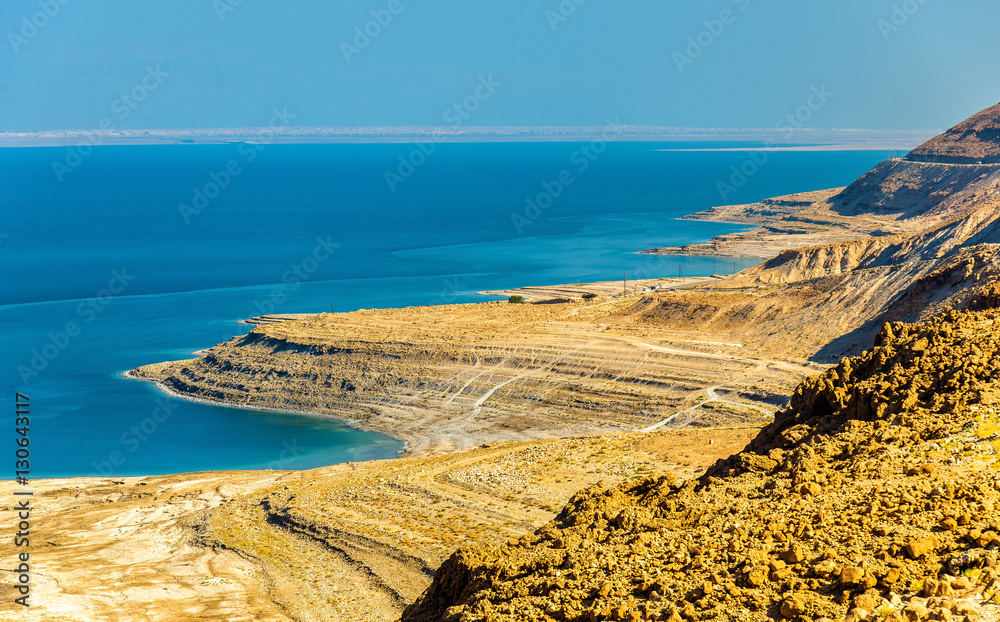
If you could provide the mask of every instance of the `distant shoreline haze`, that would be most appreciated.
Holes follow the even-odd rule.
[[[23,132],[0,132],[0,147],[66,146],[88,144],[94,145],[193,144],[241,142],[280,143],[396,143],[427,142],[513,142],[607,140],[667,142],[680,140],[705,143],[708,149],[716,141],[742,141],[765,144],[767,148],[802,151],[821,146],[824,150],[848,149],[857,150],[893,149],[911,149],[937,134],[936,130],[796,129],[741,128],[735,129],[663,127],[655,126],[621,125],[610,122],[604,126],[541,126],[464,127],[440,126],[373,127],[298,127],[287,125],[246,128],[111,130],[87,129]],[[726,150],[740,150],[729,145]]]

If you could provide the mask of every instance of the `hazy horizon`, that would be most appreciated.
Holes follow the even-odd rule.
[[[448,129],[458,133],[494,129],[548,129],[563,130],[579,129],[598,130],[609,126],[600,124],[580,125],[530,125],[518,124],[474,125],[456,127],[445,124],[429,124],[391,125],[304,125],[289,124],[275,129],[292,130],[350,130],[425,129],[429,130]],[[617,127],[679,132],[686,131],[723,134],[761,132],[779,132],[774,127],[748,127],[679,126],[640,124],[623,124]],[[134,128],[110,128],[104,131],[115,132],[180,132],[191,131],[206,132],[222,130],[247,130],[267,128],[267,124],[253,126],[243,125],[203,127],[156,127]],[[802,133],[813,132],[857,132],[890,133],[941,131],[948,128],[900,128],[886,129],[859,127],[805,127],[795,130]],[[23,130],[6,130],[0,129],[0,133],[61,133],[102,131],[99,127],[74,127],[70,128]]]

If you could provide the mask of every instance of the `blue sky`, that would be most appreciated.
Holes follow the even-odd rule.
[[[1000,100],[1000,48],[995,35],[1000,6],[995,0],[844,0],[822,2],[795,0],[500,0],[484,3],[432,0],[159,0],[2,0],[0,10],[0,131],[95,128],[104,118],[121,128],[265,126],[275,106],[296,114],[295,125],[338,126],[443,125],[446,110],[476,95],[481,78],[499,85],[486,98],[482,89],[467,125],[601,125],[611,116],[624,123],[703,127],[771,127],[786,114],[806,104],[815,86],[831,93],[805,125],[819,128],[942,129]],[[121,97],[135,91],[144,101],[129,103],[125,116]],[[375,36],[355,38],[365,28]]]

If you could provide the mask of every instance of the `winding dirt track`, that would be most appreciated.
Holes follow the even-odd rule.
[[[591,302],[579,300],[535,305],[495,303],[365,311],[343,314],[322,314],[290,322],[261,325],[250,335],[212,348],[200,359],[147,366],[133,373],[155,380],[181,395],[239,405],[330,414],[359,427],[388,434],[407,442],[408,456],[431,455],[469,449],[484,443],[635,430],[666,426],[682,411],[686,422],[717,426],[754,423],[773,412],[781,397],[805,375],[822,371],[823,367],[763,358],[756,351],[743,354],[731,335],[695,330],[674,330],[668,325],[643,323],[642,311],[663,298],[648,293]],[[713,395],[711,412],[691,408],[707,388],[725,388],[732,396]],[[685,289],[702,282],[686,280]]]

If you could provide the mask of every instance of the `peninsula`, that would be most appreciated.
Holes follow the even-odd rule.
[[[756,227],[697,247],[651,249],[647,252],[760,256],[761,264],[725,278],[640,283],[622,296],[601,284],[524,289],[525,305],[496,302],[265,319],[247,335],[210,348],[197,358],[149,365],[130,372],[183,396],[239,405],[314,412],[406,440],[407,457],[298,472],[212,473],[114,480],[47,481],[37,510],[46,550],[44,598],[33,620],[110,620],[141,614],[168,619],[487,621],[992,619],[1000,580],[997,460],[1000,209],[1000,104],[928,142],[905,158],[887,160],[845,188],[717,208],[693,217],[742,222]]]

